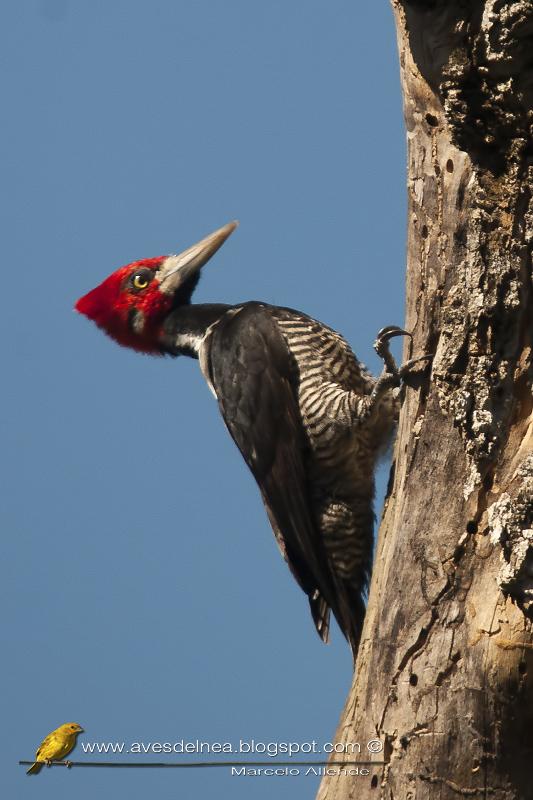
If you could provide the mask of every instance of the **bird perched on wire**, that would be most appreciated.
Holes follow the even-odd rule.
[[[77,723],[64,723],[47,735],[40,745],[36,752],[35,763],[27,770],[27,774],[37,774],[45,764],[50,765],[52,761],[60,761],[73,750],[76,744],[78,734],[83,732],[83,728]]]
[[[203,267],[236,228],[235,222],[221,228],[180,254],[141,260],[122,267],[76,302],[76,308],[122,345],[144,353],[195,357],[218,402],[225,424],[257,481],[279,547],[300,587],[306,592],[316,629],[324,642],[328,639],[330,608],[356,654],[364,615],[373,548],[373,520],[374,470],[378,455],[387,447],[399,409],[393,391],[418,358],[397,369],[387,343],[392,336],[410,335],[394,325],[381,330],[374,347],[385,363],[382,375],[375,379],[359,362],[343,337],[327,326],[298,311],[254,301],[235,304],[190,304]]]

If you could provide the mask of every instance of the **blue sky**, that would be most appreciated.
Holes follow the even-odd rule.
[[[80,742],[105,741],[332,741],[351,676],[350,651],[336,628],[330,646],[322,646],[314,631],[305,600],[279,555],[253,480],[227,433],[195,361],[147,358],[118,347],[72,310],[73,302],[117,267],[132,260],[179,251],[234,217],[240,227],[206,269],[195,299],[224,302],[258,299],[299,308],[340,330],[374,372],[380,368],[371,344],[380,326],[403,322],[405,211],[405,147],[393,20],[388,3],[318,2],[182,0],[22,0],[0,8],[3,69],[2,184],[3,260],[9,288],[2,314],[5,371],[2,398],[3,659],[3,729],[10,731],[3,752],[2,778],[10,798],[123,796],[136,799],[208,796],[215,792],[235,798],[313,798],[318,778],[234,778],[226,771],[51,769],[29,779],[16,761],[31,757],[45,733],[71,719],[86,728],[73,757],[83,759]],[[388,470],[380,470],[380,498]]]

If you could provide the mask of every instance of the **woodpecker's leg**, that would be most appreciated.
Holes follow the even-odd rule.
[[[383,402],[390,390],[401,386],[402,382],[416,363],[429,360],[433,357],[426,355],[410,360],[398,368],[389,348],[389,340],[396,336],[404,335],[411,336],[408,332],[396,326],[388,326],[380,331],[374,344],[374,348],[384,363],[383,371],[376,381],[370,394],[362,395],[356,392],[347,392],[344,404],[349,412],[351,425],[361,425],[373,415],[378,406],[382,407]]]
[[[376,352],[384,362],[384,372],[396,375],[398,375],[398,369],[394,359],[390,351],[389,344],[389,339],[399,336],[408,336],[412,338],[412,334],[397,326],[387,326],[379,331],[376,339],[374,343],[374,348]]]
[[[394,337],[399,336],[408,336],[412,338],[412,334],[407,331],[396,326],[388,326],[380,330],[374,344],[374,348],[384,363],[384,368],[374,387],[371,397],[379,400],[388,389],[400,386],[402,381],[410,372],[417,363],[433,359],[431,355],[424,355],[408,360],[399,369],[389,349],[389,340]]]
[[[376,381],[370,394],[363,394],[357,391],[347,390],[336,382],[324,381],[319,390],[322,401],[321,412],[324,420],[328,419],[329,423],[321,424],[321,437],[335,436],[339,428],[347,428],[364,423],[372,414],[390,390],[401,386],[402,381],[416,362],[430,359],[432,356],[422,356],[408,361],[399,369],[390,351],[388,342],[391,338],[401,335],[412,336],[408,332],[396,326],[388,326],[380,331],[374,344],[375,350],[384,362],[383,371]],[[316,425],[316,405],[318,397],[314,395],[309,406],[304,402],[302,409],[305,418],[310,421],[310,426]],[[330,434],[324,430],[330,426]]]

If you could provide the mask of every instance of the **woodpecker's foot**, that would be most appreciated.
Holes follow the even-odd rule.
[[[426,354],[409,360],[402,365],[399,370],[399,374],[402,380],[409,376],[413,370],[413,367],[419,363],[432,361],[434,355]]]
[[[66,767],[70,769],[72,766],[73,761],[72,763],[70,760],[67,760],[64,762]]]
[[[391,325],[380,330],[374,343],[374,348],[379,357],[383,360],[385,367],[385,372],[389,373],[399,378],[400,374],[394,359],[390,351],[389,344],[390,339],[397,336],[408,336],[412,338],[412,334],[397,326]]]
[[[47,767],[51,767],[52,763],[52,760],[50,759],[46,759],[45,762]]]
[[[413,389],[418,389],[422,387],[427,376],[427,366],[434,359],[432,355],[427,354],[409,360],[400,367],[399,373],[401,380],[403,386],[408,386]],[[422,369],[416,369],[418,364],[423,364]]]

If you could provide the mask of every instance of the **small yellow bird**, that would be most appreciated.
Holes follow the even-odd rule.
[[[47,735],[40,745],[36,752],[36,762],[27,770],[27,774],[37,774],[45,763],[49,765],[51,761],[58,760],[63,760],[66,755],[75,747],[77,734],[83,732],[83,728],[78,723],[65,723]]]

